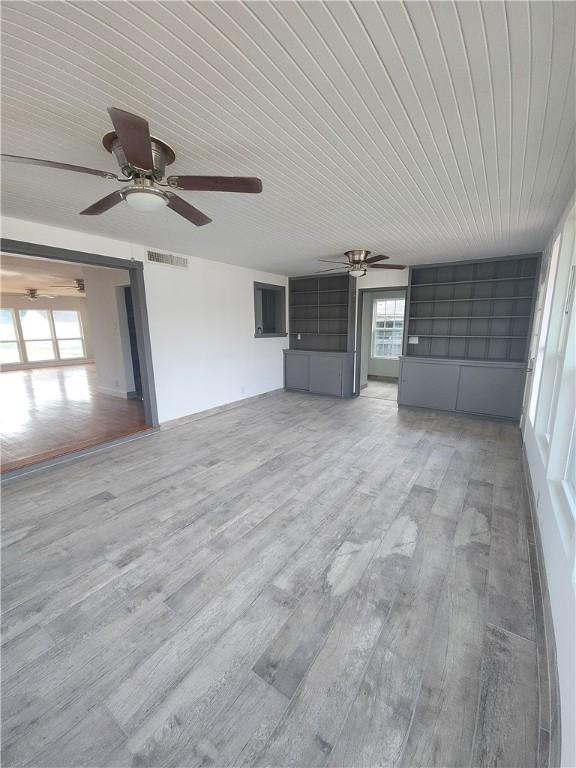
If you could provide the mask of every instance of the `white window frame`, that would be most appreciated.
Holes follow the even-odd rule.
[[[576,226],[575,218],[572,214],[566,222],[561,234],[554,242],[554,248],[557,244],[557,265],[555,273],[549,277],[546,300],[550,294],[549,321],[545,338],[539,342],[539,354],[541,361],[541,373],[537,390],[531,394],[531,412],[535,413],[531,421],[542,457],[546,464],[550,456],[552,434],[558,411],[558,399],[562,382],[574,299],[574,281]],[[532,398],[536,398],[534,407]]]
[[[24,360],[21,337],[18,314],[14,308],[10,307],[2,307],[2,310],[10,312],[12,317],[12,323],[15,333],[16,338],[13,340],[7,340],[0,343],[16,343],[18,351],[19,357],[20,358],[18,362],[8,363],[2,363],[2,366],[17,365],[22,365]]]
[[[77,309],[49,309],[45,307],[1,307],[3,309],[11,312],[16,333],[16,342],[18,346],[21,361],[10,363],[3,363],[2,367],[6,369],[22,366],[45,365],[51,363],[80,363],[86,361],[86,343],[81,311]],[[25,339],[22,327],[20,313],[31,309],[47,313],[50,331],[50,338],[42,339]],[[57,336],[54,317],[53,313],[58,311],[76,312],[81,336],[61,338]],[[26,342],[51,341],[53,357],[37,360],[29,360],[26,347]],[[60,353],[59,341],[80,340],[82,347],[82,357],[62,357]]]
[[[75,309],[56,309],[50,310],[51,318],[51,323],[53,330],[57,355],[59,360],[81,360],[86,359],[86,348],[82,318],[80,311]],[[56,329],[56,323],[54,319],[54,312],[75,312],[77,315],[80,332],[80,336],[66,337],[58,337]],[[62,341],[80,341],[82,349],[82,356],[71,358],[61,356],[59,344]]]
[[[38,363],[54,362],[58,360],[57,355],[56,347],[54,339],[54,327],[50,309],[44,308],[28,307],[30,308],[18,308],[17,312],[18,320],[18,329],[21,336],[22,344],[22,348],[24,355],[24,362],[31,365]],[[21,312],[37,311],[46,313],[48,321],[50,336],[47,338],[25,338],[22,327],[22,321]],[[29,360],[27,348],[27,343],[42,342],[47,342],[50,341],[53,355],[52,357],[38,360]]]
[[[370,350],[370,355],[372,359],[381,360],[398,360],[402,352],[404,333],[405,316],[406,298],[397,296],[392,298],[382,297],[374,297],[372,307]],[[375,353],[376,344],[375,341],[376,331],[381,330],[386,330],[386,328],[378,328],[376,322],[392,322],[393,326],[390,330],[400,330],[400,353],[396,355],[379,355]],[[391,301],[404,301],[404,308],[401,318],[397,315],[379,314],[377,311],[378,302],[388,302]],[[400,323],[400,327],[396,328],[398,323]]]

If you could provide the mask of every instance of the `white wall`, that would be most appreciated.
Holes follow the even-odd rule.
[[[96,366],[96,376],[98,389],[107,394],[123,397],[134,390],[134,382],[127,326],[125,307],[121,293],[122,287],[130,284],[129,274],[127,270],[92,267],[83,267],[86,291],[86,310],[90,321],[93,356]]]
[[[532,391],[527,394],[522,426],[526,455],[536,503],[553,618],[560,688],[562,725],[562,766],[576,766],[576,744],[574,724],[576,720],[576,674],[575,670],[576,636],[576,550],[575,541],[576,521],[575,470],[576,450],[576,340],[574,294],[569,294],[570,276],[576,269],[576,210],[573,200],[556,229],[545,254],[543,266],[545,277],[538,303],[542,309],[546,291],[551,291],[550,320],[547,330],[533,340],[532,350],[541,349],[542,379],[532,381]],[[556,280],[550,280],[550,253],[559,233],[561,237]],[[540,325],[536,317],[535,330]],[[570,459],[570,445],[573,452]]]
[[[215,262],[197,257],[188,257],[190,264],[187,270],[145,262],[144,273],[159,418],[161,422],[176,418],[283,387],[283,348],[288,346],[288,338],[254,338],[254,313],[253,282],[257,281],[287,286],[287,278],[268,273]],[[145,259],[145,248],[125,242],[12,218],[3,218],[3,237],[124,258]],[[191,239],[195,230],[191,227]]]
[[[287,338],[255,338],[254,300],[253,281],[287,286],[287,279],[266,273],[190,257],[189,271],[151,263],[146,264],[146,288],[156,383],[161,421],[210,408],[283,387],[283,348],[288,347]]]
[[[9,294],[0,294],[0,303],[1,308],[28,309],[75,310],[80,314],[84,337],[87,360],[92,360],[93,352],[92,348],[90,322],[86,308],[86,301],[84,297],[60,296],[52,299],[40,297],[34,302],[29,301],[26,297]],[[5,365],[6,369],[13,370],[62,365],[78,364],[78,359],[63,361],[51,361],[47,363],[36,363],[13,365]]]

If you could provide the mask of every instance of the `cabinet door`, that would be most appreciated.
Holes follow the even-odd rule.
[[[310,391],[315,393],[342,396],[343,368],[343,358],[326,356],[316,356],[312,354],[310,358]]]
[[[516,419],[521,415],[525,378],[526,372],[524,368],[506,368],[475,366],[462,366],[458,392],[457,409],[462,411]]]
[[[285,387],[288,389],[309,390],[310,386],[310,359],[309,355],[293,354],[285,354]]]
[[[398,401],[400,405],[416,406],[446,410],[455,410],[456,404],[460,367],[457,363],[453,364],[411,361],[403,360],[401,365]]]

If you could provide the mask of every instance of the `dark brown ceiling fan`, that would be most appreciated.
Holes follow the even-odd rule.
[[[325,263],[331,263],[341,265],[338,267],[320,271],[315,274],[337,271],[342,271],[342,268],[346,269],[352,277],[360,277],[365,275],[368,268],[375,269],[401,270],[406,269],[404,265],[383,264],[377,263],[391,258],[384,255],[377,255],[371,256],[371,251],[363,249],[345,251],[347,262],[323,259],[318,260]]]
[[[263,189],[261,179],[250,177],[232,177],[176,175],[165,177],[165,168],[175,161],[175,153],[167,144],[150,136],[148,121],[143,118],[117,108],[109,108],[108,112],[115,130],[103,136],[103,146],[115,156],[122,173],[123,178],[111,172],[34,158],[3,154],[1,156],[4,161],[42,166],[87,174],[118,181],[129,181],[128,185],[111,193],[82,211],[81,215],[100,215],[124,200],[134,209],[144,212],[152,212],[166,206],[195,225],[202,226],[211,222],[210,218],[171,190],[232,192],[241,193],[260,193]]]

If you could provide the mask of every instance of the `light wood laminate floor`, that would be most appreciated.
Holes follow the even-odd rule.
[[[2,699],[4,766],[298,766],[535,766],[547,734],[539,728],[537,652],[520,463],[520,434],[515,426],[460,416],[402,409],[380,398],[341,400],[279,393],[5,485],[3,500],[3,639]]]
[[[129,400],[102,393],[98,390],[94,363],[77,365],[39,368],[13,371],[5,370],[0,374],[0,438],[2,442],[2,472],[8,472],[69,453],[121,438],[146,429],[142,401]]]
[[[398,381],[375,379],[368,378],[367,385],[361,390],[360,395],[364,397],[371,397],[381,399],[389,400],[397,402],[398,394]]]

